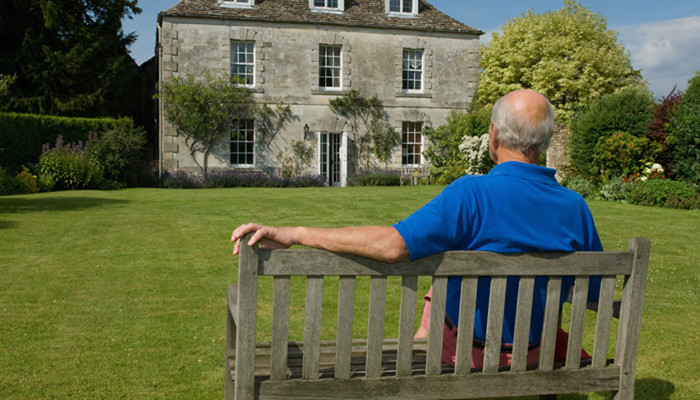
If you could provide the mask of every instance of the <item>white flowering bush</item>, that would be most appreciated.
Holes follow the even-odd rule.
[[[488,173],[493,168],[494,164],[490,157],[489,152],[488,133],[478,136],[465,136],[462,142],[459,146],[460,151],[468,164],[466,171],[467,174],[474,175],[480,175]]]

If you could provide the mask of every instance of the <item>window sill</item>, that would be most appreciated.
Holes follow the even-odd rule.
[[[403,98],[432,98],[432,95],[428,93],[418,93],[402,92],[398,92],[397,94],[396,92],[396,97]]]
[[[345,95],[346,91],[342,89],[312,89],[311,94],[314,95],[319,95],[336,96],[340,96]]]

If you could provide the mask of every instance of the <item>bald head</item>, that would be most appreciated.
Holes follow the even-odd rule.
[[[546,151],[549,145],[553,129],[554,120],[553,111],[550,103],[543,95],[531,90],[522,89],[511,92],[499,99],[494,105],[491,121],[496,127],[498,133],[499,141],[507,148],[527,154],[540,154]]]

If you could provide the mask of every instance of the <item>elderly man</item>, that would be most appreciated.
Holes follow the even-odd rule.
[[[559,185],[554,177],[555,171],[538,165],[539,156],[548,148],[553,129],[553,112],[550,102],[539,93],[529,90],[516,90],[499,99],[494,105],[489,132],[489,148],[491,157],[497,165],[488,175],[463,177],[454,182],[427,204],[404,220],[392,226],[373,226],[338,228],[270,227],[253,224],[242,225],[233,231],[234,254],[238,253],[241,244],[239,239],[249,232],[255,232],[247,245],[259,243],[265,248],[282,248],[297,244],[338,252],[359,255],[390,263],[408,259],[412,260],[448,250],[476,250],[509,253],[533,251],[601,251],[602,247],[590,211],[581,196]],[[443,360],[452,364],[455,350],[459,297],[461,282],[459,278],[450,278],[448,285]],[[482,364],[490,281],[483,277],[478,284],[472,365],[478,368]],[[547,282],[539,278],[535,282],[528,363],[537,362]],[[512,342],[518,281],[515,277],[508,280],[503,333],[504,348],[501,357],[501,365],[507,365],[510,361],[507,345]],[[560,330],[557,347],[557,359],[565,357],[565,334]],[[424,311],[423,323],[416,336],[427,336],[428,302]],[[573,278],[565,278],[562,287],[563,299],[573,284]],[[596,294],[597,288],[592,284],[590,298]]]

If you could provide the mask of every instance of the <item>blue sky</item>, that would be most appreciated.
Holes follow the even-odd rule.
[[[608,28],[618,32],[620,40],[630,52],[633,67],[641,70],[651,89],[657,97],[666,96],[675,84],[683,91],[687,86],[687,82],[700,68],[700,0],[582,0],[582,4],[603,15],[608,20]],[[489,0],[483,1],[451,0],[428,0],[437,8],[459,21],[486,32],[482,37],[482,42],[488,41],[492,32],[497,31],[508,20],[530,9],[540,13],[561,8],[563,0],[543,0],[528,2],[517,0]],[[138,36],[137,42],[130,48],[131,54],[139,64],[154,56],[157,16],[159,12],[175,5],[179,0],[141,0],[138,5],[144,12],[124,21],[124,32],[135,32]]]

